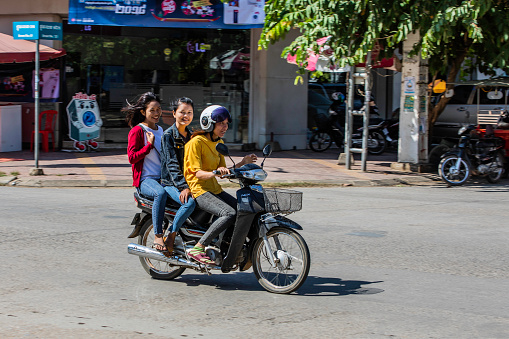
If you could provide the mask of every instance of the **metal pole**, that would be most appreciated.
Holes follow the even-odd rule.
[[[34,81],[35,89],[34,93],[35,109],[35,129],[34,146],[35,168],[39,168],[38,164],[39,156],[39,44],[40,40],[36,39],[35,63],[35,77]]]
[[[370,114],[370,108],[369,104],[371,96],[371,89],[370,91],[371,83],[371,51],[367,52],[366,70],[365,68],[366,75],[364,84],[365,102],[364,104],[365,110],[363,118],[363,131],[362,142],[361,165],[361,170],[365,172],[367,169],[367,158],[368,140],[369,130],[368,130]]]
[[[352,66],[348,75],[348,83],[347,96],[348,94],[347,103],[347,108],[345,116],[345,139],[344,150],[346,158],[345,159],[345,165],[346,169],[351,170],[351,153],[350,149],[352,136],[352,116],[354,97],[354,70]]]

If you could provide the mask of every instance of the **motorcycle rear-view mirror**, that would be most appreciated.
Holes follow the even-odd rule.
[[[263,151],[263,156],[266,157],[270,156],[272,152],[272,148],[270,144],[269,144],[264,147],[262,153]]]
[[[233,163],[233,167],[235,167],[235,163],[229,154],[229,150],[227,146],[222,143],[218,143],[217,145],[216,143],[216,149],[218,152],[219,153],[224,156],[228,156],[232,162]]]
[[[264,157],[264,158],[260,166],[263,168],[264,163],[266,158],[272,153],[272,148],[270,144],[268,144],[263,148],[262,153]]]
[[[216,146],[216,150],[219,151],[217,152],[224,156],[229,156],[229,151],[227,146],[222,143],[218,143]]]

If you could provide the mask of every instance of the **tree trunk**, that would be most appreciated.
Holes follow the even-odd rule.
[[[446,84],[447,82],[446,88],[447,90],[452,89],[456,86],[452,84],[455,80],[461,68],[461,65],[465,59],[467,52],[469,46],[465,46],[463,50],[459,51],[449,70],[447,77]],[[448,98],[444,95],[442,95],[438,103],[434,107],[430,100],[428,101],[429,105],[429,114],[428,119],[429,129],[431,132],[434,125],[438,118],[445,108],[451,98]],[[433,78],[436,79],[436,73]],[[431,91],[429,96],[431,98]]]

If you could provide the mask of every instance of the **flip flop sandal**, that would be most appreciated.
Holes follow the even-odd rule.
[[[175,250],[174,246],[172,251],[170,251],[168,249],[169,245],[167,241],[168,239],[168,237],[164,237],[166,238],[163,238],[163,243],[164,241],[166,251],[169,255],[173,255]]]
[[[215,262],[213,261],[208,257],[207,257],[205,253],[201,252],[200,253],[194,254],[188,253],[189,256],[195,260],[201,263],[208,265],[215,265]]]
[[[157,243],[153,243],[153,245],[151,247],[157,251],[162,253],[167,256],[169,253],[165,245],[164,245]]]

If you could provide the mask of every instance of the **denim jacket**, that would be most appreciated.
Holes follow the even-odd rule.
[[[177,128],[176,124],[174,124],[164,132],[161,142],[161,184],[168,186],[175,186],[180,191],[189,188],[189,187],[183,175],[184,153],[184,149],[185,143]],[[193,133],[187,128],[186,128],[188,134]]]

